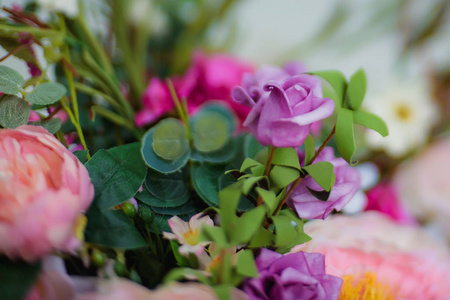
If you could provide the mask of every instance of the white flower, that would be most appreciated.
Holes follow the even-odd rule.
[[[55,11],[57,12],[61,12],[68,16],[69,17],[75,17],[79,14],[78,7],[78,0],[37,0],[38,5],[39,5],[43,8],[51,12]]]
[[[201,242],[199,239],[199,234],[202,226],[213,226],[213,222],[211,218],[200,213],[191,217],[188,223],[184,221],[177,216],[175,216],[168,220],[169,225],[173,233],[163,232],[163,236],[168,239],[177,240],[181,245],[178,250],[181,254],[185,255],[189,255],[189,253],[193,253],[199,255],[204,251],[204,247],[211,242]]]
[[[389,130],[389,134],[386,138],[371,130],[367,131],[367,140],[369,148],[378,149],[384,149],[386,153],[394,157],[399,157],[405,154],[410,150],[425,143],[428,135],[432,127],[439,118],[438,110],[426,88],[423,83],[418,83],[414,84],[399,84],[392,89],[384,93],[366,100],[366,108],[379,116],[386,122]]]

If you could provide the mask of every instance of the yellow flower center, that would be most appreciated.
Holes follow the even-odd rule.
[[[402,121],[407,121],[411,119],[413,115],[413,113],[410,107],[404,104],[397,103],[395,107],[395,112],[397,117]]]
[[[355,276],[350,274],[345,275],[342,277],[343,283],[340,294],[339,300],[395,300],[397,297],[397,292],[391,289],[388,283],[379,281],[377,278],[377,274],[373,272],[366,272],[361,276],[355,278]]]
[[[187,244],[192,245],[197,245],[198,243],[198,237],[199,231],[198,229],[192,230],[190,227],[189,232],[184,232],[183,236]]]

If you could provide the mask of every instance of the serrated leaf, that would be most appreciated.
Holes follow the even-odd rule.
[[[275,165],[270,172],[269,177],[271,187],[278,187],[282,188],[286,186],[295,180],[300,176],[300,171],[296,169],[289,167],[277,165]]]
[[[341,72],[333,70],[328,70],[330,71],[323,71],[311,72],[310,74],[316,75],[321,77],[327,81],[332,87],[336,93],[336,97],[332,97],[332,98],[335,102],[335,106],[337,110],[338,109],[343,106],[343,102],[347,87],[347,81],[345,77]]]
[[[280,165],[294,168],[299,170],[301,169],[298,155],[295,149],[291,147],[287,148],[275,148],[272,160],[272,164],[276,165]]]
[[[105,150],[98,151],[86,164],[92,182],[95,188],[95,196],[94,203],[103,209],[108,209],[133,197],[143,183],[146,175],[146,168],[139,153],[139,143],[133,143]]]
[[[33,91],[25,96],[25,99],[29,102],[33,104],[44,105],[49,105],[54,103],[60,100],[66,93],[66,89],[63,85],[56,82],[48,82],[37,85]]]
[[[337,118],[335,134],[336,134],[337,150],[338,148],[339,153],[345,160],[351,164],[353,163],[352,160],[353,155],[356,149],[355,143],[353,123],[353,112],[345,108],[342,108],[339,113]]]
[[[172,207],[181,205],[185,203],[189,197],[190,191],[190,185],[187,168],[184,168],[178,172],[174,172],[169,174],[165,174],[155,171],[151,169],[148,169],[145,181],[145,185],[150,192],[156,197],[162,200],[167,204],[171,203],[167,207]]]
[[[352,110],[358,110],[360,107],[364,98],[366,91],[367,82],[365,73],[363,69],[360,69],[352,75],[349,82],[347,89],[347,95],[349,103],[349,108]]]
[[[334,183],[333,180],[334,170],[333,172],[334,166],[330,162],[322,161],[324,162],[320,162],[304,167],[303,170],[307,171],[310,176],[326,191],[330,191]]]
[[[11,68],[4,66],[0,66],[0,91],[6,94],[9,94],[14,95],[18,93],[25,83],[25,81],[23,77],[18,72]]]
[[[157,171],[165,174],[174,172],[180,169],[185,166],[189,159],[191,152],[190,148],[188,146],[187,152],[182,156],[172,161],[169,161],[158,156],[154,151],[152,146],[153,136],[153,127],[144,135],[142,139],[141,154],[146,164],[151,168]]]
[[[0,105],[0,123],[3,127],[8,128],[15,128],[21,125],[27,124],[30,114],[30,108],[27,102],[18,97],[13,95],[9,95],[1,100]]]
[[[383,119],[382,119],[378,116],[369,112],[359,110],[353,112],[353,122],[361,125],[365,127],[376,131],[385,138],[389,133],[388,128],[386,124]]]
[[[304,165],[305,165],[309,164],[312,158],[314,157],[315,153],[315,144],[311,134],[308,134],[308,135],[304,142],[305,152],[305,160]]]
[[[189,148],[189,142],[186,135],[186,131],[185,127],[179,120],[172,118],[168,118],[163,120],[156,125],[151,129],[153,131],[152,138],[152,146],[154,153],[165,160],[172,161],[184,156],[188,152]]]

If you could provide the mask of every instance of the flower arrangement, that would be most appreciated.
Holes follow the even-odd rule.
[[[448,248],[428,237],[401,205],[390,183],[382,183],[368,191],[370,208],[394,215],[406,225],[401,225],[377,212],[365,212],[355,216],[336,215],[361,191],[361,172],[357,171],[355,123],[383,137],[389,134],[384,120],[363,107],[367,83],[365,72],[361,68],[348,78],[338,71],[310,71],[300,62],[288,62],[282,67],[267,65],[258,67],[217,51],[200,50],[209,24],[222,17],[233,1],[201,6],[195,20],[187,20],[171,1],[164,3],[114,0],[104,3],[110,27],[108,32],[96,32],[86,24],[87,7],[74,0],[63,7],[59,1],[45,0],[22,7],[3,7],[7,16],[0,21],[0,45],[8,51],[0,62],[14,56],[25,62],[29,72],[26,78],[13,68],[0,64],[0,262],[0,295],[2,299],[420,299],[443,299],[450,294],[449,287],[441,280],[450,277]],[[149,27],[139,15],[149,4],[159,26]],[[51,13],[46,16],[39,15],[43,8]],[[423,182],[417,174],[417,187]],[[420,209],[426,215],[433,210]]]

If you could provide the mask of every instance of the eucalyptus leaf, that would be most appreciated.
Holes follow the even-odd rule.
[[[18,93],[25,83],[25,81],[23,77],[18,72],[11,68],[4,66],[0,65],[0,92],[2,92],[6,94],[14,95]]]
[[[240,146],[237,141],[238,140],[233,139],[227,143],[227,144],[217,151],[207,153],[198,151],[195,149],[192,151],[191,158],[192,161],[201,162],[205,162],[215,164],[223,164],[231,162],[237,154]]]
[[[331,85],[336,93],[336,97],[332,97],[335,102],[335,104],[336,110],[342,107],[344,98],[346,92],[347,86],[347,81],[345,77],[341,72],[333,70],[328,70],[330,71],[321,71],[313,72],[309,73],[311,74],[322,77],[324,79]]]
[[[27,124],[30,114],[30,108],[27,102],[18,97],[13,95],[10,95],[3,98],[0,103],[0,123],[3,127],[8,128],[15,128],[21,125]]]
[[[345,108],[342,108],[339,113],[337,119],[335,132],[336,136],[337,148],[340,154],[345,160],[351,164],[353,164],[352,159],[354,153],[356,149],[355,142],[353,123],[353,112]]]
[[[146,175],[146,168],[139,153],[139,143],[133,143],[105,150],[99,150],[86,164],[92,182],[95,188],[95,196],[94,203],[103,209],[107,209],[123,202],[133,197],[143,183]]]
[[[382,119],[378,116],[369,112],[359,110],[353,112],[353,122],[361,125],[365,127],[376,131],[385,138],[389,133],[388,128],[386,124],[383,119]]]
[[[363,69],[360,69],[352,75],[348,84],[347,93],[349,108],[353,110],[358,110],[360,107],[364,98],[366,91],[367,82],[365,73]]]
[[[231,133],[229,130],[228,120],[223,116],[220,113],[212,112],[202,114],[194,119],[193,124],[193,136],[194,146],[198,151],[208,153],[212,152],[217,151],[225,146],[231,137]]]
[[[56,82],[45,82],[47,83],[42,83],[35,87],[33,91],[25,96],[25,99],[29,102],[33,104],[44,105],[49,105],[54,103],[60,100],[66,93],[66,89],[63,85]]]
[[[316,163],[315,163],[311,165],[304,167],[303,170],[307,171],[310,176],[326,191],[330,191],[334,183],[334,170],[333,172],[334,166],[329,162],[324,161]]]
[[[151,129],[153,131],[152,138],[152,146],[153,150],[159,157],[169,161],[173,161],[182,157],[188,152],[189,148],[189,142],[186,135],[186,131],[185,127],[179,120],[172,118],[168,118],[163,120],[156,125]]]

